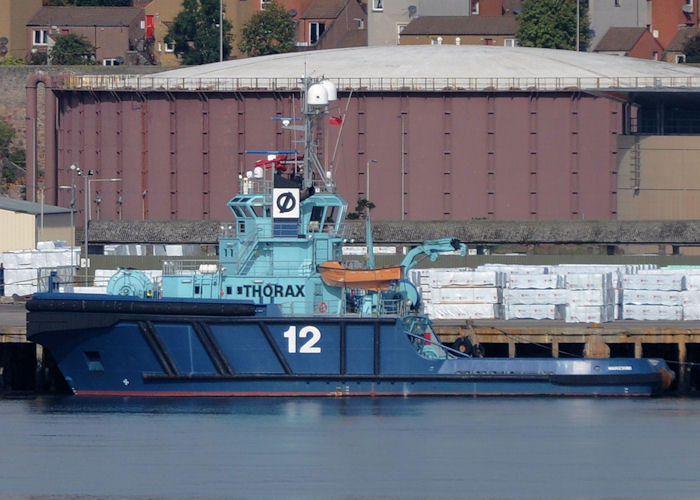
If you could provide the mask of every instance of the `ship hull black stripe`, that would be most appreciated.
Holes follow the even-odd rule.
[[[270,346],[283,369],[285,374],[289,375],[292,374],[292,370],[283,354],[279,348],[266,324],[262,322],[259,322],[259,326],[265,337],[267,341]]]
[[[161,366],[167,377],[176,377],[181,375],[174,361],[165,347],[157,332],[151,322],[141,321],[139,324],[139,328],[144,338]]]
[[[221,350],[216,341],[212,336],[211,332],[205,324],[198,322],[194,322],[192,325],[194,330],[202,345],[218,373],[222,375],[229,375],[233,373],[231,368],[223,357]]]

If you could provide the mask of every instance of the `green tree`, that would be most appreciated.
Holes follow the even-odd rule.
[[[12,56],[8,56],[1,59],[0,60],[0,65],[3,66],[19,66],[24,65],[26,64],[24,60],[20,58]]]
[[[49,56],[52,64],[61,65],[87,65],[96,64],[95,59],[95,48],[84,35],[69,34],[58,36],[50,52]]]
[[[519,28],[516,35],[519,45],[527,47],[534,47],[575,50],[576,46],[576,35],[577,13],[576,2],[579,1],[579,50],[585,51],[590,41],[592,33],[589,28],[589,20],[586,0],[525,0],[522,9],[517,18]]]
[[[238,45],[239,50],[250,57],[289,52],[294,49],[295,22],[283,6],[274,1],[263,10],[256,13],[244,26],[241,33],[241,39]]]
[[[696,63],[700,62],[700,34],[691,37],[686,40],[683,46],[683,52],[686,57],[685,61],[688,63]]]
[[[0,164],[2,164],[2,178],[3,182],[13,182],[19,177],[23,175],[22,171],[26,165],[26,151],[22,149],[16,149],[11,146],[14,139],[16,132],[13,126],[5,120],[3,118],[0,122]]]
[[[227,59],[231,51],[231,24],[224,16],[222,28],[223,40],[220,39],[220,32],[219,25],[221,4],[219,0],[183,0],[183,9],[176,17],[171,25],[165,38],[165,43],[175,43],[174,51],[177,57],[181,59],[183,64],[188,65],[204,64],[219,61],[221,40],[223,59]]]

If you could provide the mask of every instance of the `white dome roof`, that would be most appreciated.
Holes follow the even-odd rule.
[[[580,88],[641,87],[700,87],[700,69],[692,66],[586,52],[534,48],[463,45],[411,45],[365,47],[299,52],[235,60],[198,66],[184,67],[152,75],[155,78],[233,78],[298,79],[303,75],[326,78],[337,81],[366,79],[375,82],[367,88],[395,88],[385,82],[378,85],[379,79],[402,81],[421,79],[440,80],[435,89],[440,85],[471,89],[485,88],[492,79],[510,80],[510,88],[543,88],[572,86]],[[500,82],[490,87],[501,88],[505,85]]]

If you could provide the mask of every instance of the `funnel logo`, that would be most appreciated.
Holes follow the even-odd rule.
[[[273,191],[273,218],[278,219],[297,219],[299,216],[299,189],[279,188],[275,188]]]

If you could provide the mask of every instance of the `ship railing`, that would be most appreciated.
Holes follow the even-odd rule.
[[[238,259],[232,260],[233,269],[241,269],[236,274],[247,276],[293,277],[304,277],[309,276],[313,273],[314,267],[313,263],[310,259],[298,260],[293,259],[287,260],[275,259],[271,258],[263,262],[259,261],[252,263],[249,268],[245,268],[245,262]]]
[[[233,274],[240,274],[248,261],[257,241],[264,235],[264,226],[257,225],[253,219],[246,221],[246,231],[243,233],[239,233],[240,241],[240,245],[239,258],[234,260],[234,265]]]
[[[194,259],[190,260],[180,260],[164,261],[163,263],[162,270],[164,275],[184,275],[196,273],[205,274],[214,274],[218,272],[219,268],[218,261],[215,259]]]

